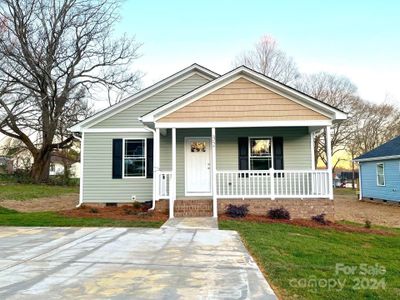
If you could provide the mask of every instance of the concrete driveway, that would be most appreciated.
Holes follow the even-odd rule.
[[[36,228],[0,227],[0,299],[153,299],[276,299],[273,292],[243,245],[237,233],[233,231],[180,229],[100,228]]]

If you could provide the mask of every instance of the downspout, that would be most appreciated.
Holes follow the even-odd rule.
[[[153,191],[152,204],[151,208],[148,209],[148,211],[153,211],[155,209],[156,201],[154,195],[154,191],[155,187],[154,182],[153,180]],[[148,126],[144,124],[143,123],[144,128],[152,132],[153,134],[153,138],[155,137],[156,133],[156,131]],[[156,175],[154,171],[153,174],[154,177]],[[154,159],[153,157],[153,161],[154,163]],[[140,121],[140,118],[139,119]],[[154,142],[154,139],[153,140]]]
[[[76,208],[78,208],[82,205],[83,201],[82,202],[83,198],[82,192],[83,190],[83,138],[80,137],[78,136],[74,133],[72,133],[73,137],[79,140],[81,144],[80,155],[80,187],[79,198],[79,202],[76,206]],[[82,137],[84,133],[82,131]]]

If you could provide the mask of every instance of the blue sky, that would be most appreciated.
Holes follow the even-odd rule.
[[[327,71],[347,76],[358,86],[360,95],[370,101],[383,102],[387,93],[400,104],[400,93],[398,89],[400,78],[400,1],[357,1],[280,1],[216,1],[180,1],[176,0],[162,1],[147,0],[143,1],[127,0],[123,6],[122,20],[118,26],[118,32],[125,32],[136,37],[143,45],[140,50],[142,57],[137,61],[135,66],[145,73],[144,86],[151,84],[195,62],[221,73],[228,71],[232,68],[232,60],[242,51],[250,48],[265,34],[273,36],[285,52],[294,58],[302,72]]]

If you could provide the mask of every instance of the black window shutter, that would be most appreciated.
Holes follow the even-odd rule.
[[[248,158],[249,154],[248,147],[248,137],[239,137],[238,140],[238,166],[239,170],[249,170],[249,163]]]
[[[147,154],[146,159],[146,166],[147,164],[146,171],[146,178],[153,178],[153,139],[151,138],[152,139],[147,139],[146,146],[146,152]]]
[[[283,148],[283,137],[273,137],[273,149],[274,169],[277,170],[283,170],[284,168]]]
[[[122,155],[123,151],[123,140],[121,139],[113,139],[112,158],[112,178],[114,179],[118,179],[122,178],[122,167],[123,159]]]

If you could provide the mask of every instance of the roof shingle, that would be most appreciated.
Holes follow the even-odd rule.
[[[394,156],[400,155],[400,136],[397,137],[366,153],[356,158],[355,160],[359,160],[377,158],[381,157]]]

